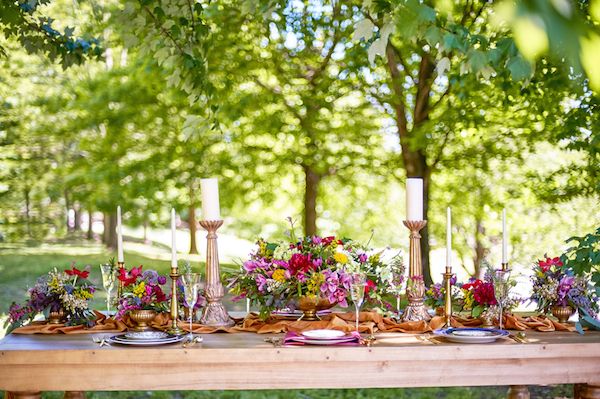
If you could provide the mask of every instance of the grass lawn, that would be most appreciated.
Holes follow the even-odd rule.
[[[90,279],[101,288],[101,277],[98,265],[107,261],[113,255],[100,245],[79,240],[71,240],[31,246],[20,244],[0,244],[0,326],[12,301],[23,301],[28,287],[34,283],[36,278],[55,267],[61,269],[69,267],[72,262],[81,267],[87,264],[92,265]],[[368,398],[399,399],[498,399],[506,397],[506,387],[478,387],[474,388],[433,388],[411,389],[361,389],[239,391],[131,392],[100,392],[88,393],[88,398],[135,399],[139,398],[178,399],[182,398],[197,399],[213,398],[222,399],[236,398],[249,399],[269,398],[280,399],[331,399],[335,398],[350,399]],[[125,253],[125,258],[128,266],[143,264],[147,268],[155,269],[164,274],[168,273],[170,262],[163,256],[155,257],[156,247],[151,250]],[[542,399],[572,397],[572,388],[566,385],[551,387],[530,387],[531,399]],[[93,303],[95,308],[105,309],[105,297],[103,291],[99,289]],[[62,398],[62,393],[56,392],[44,393],[46,399]],[[232,304],[227,302],[228,308],[236,307],[238,311],[244,308],[246,304]],[[192,267],[197,270],[203,270],[205,266],[192,262]],[[233,265],[222,265],[223,269],[238,267]],[[0,328],[0,338],[5,333]]]

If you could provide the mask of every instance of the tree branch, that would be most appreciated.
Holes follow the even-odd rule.
[[[407,129],[406,108],[404,102],[404,91],[402,86],[401,75],[399,70],[398,70],[395,53],[389,41],[386,48],[387,61],[387,65],[390,72],[392,84],[392,88],[398,100],[395,105],[397,117],[399,132],[401,135],[407,133]]]
[[[166,37],[170,39],[182,55],[186,53],[185,52],[181,46],[173,37],[169,32],[164,29],[157,18],[147,6],[143,6],[144,9],[153,20],[155,24],[155,25]]]
[[[410,68],[409,70],[408,65],[405,61],[401,54],[400,50],[396,47],[389,40],[389,45],[393,50],[396,56],[400,62],[404,69],[406,75],[412,80],[413,84],[417,84],[416,80],[410,72]]]
[[[437,101],[429,107],[430,111],[436,108],[449,93],[451,88],[451,86],[449,82],[448,86]]]
[[[476,13],[475,17],[472,19],[467,29],[470,29],[476,21],[477,19],[482,13],[487,4],[489,4],[485,0],[479,9]]]
[[[450,129],[448,129],[445,134],[441,145],[434,159],[432,164],[430,165],[433,170],[441,160],[442,158],[443,151],[447,143],[449,136],[450,133]]]

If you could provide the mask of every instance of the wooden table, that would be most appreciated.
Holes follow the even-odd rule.
[[[9,335],[0,341],[0,390],[12,391],[17,398],[31,397],[24,391],[175,390],[313,388],[429,387],[495,385],[579,384],[579,398],[600,398],[600,332],[588,332],[584,335],[560,332],[548,333],[528,332],[529,343],[520,344],[509,339],[490,344],[464,345],[447,343],[439,344],[419,340],[415,335],[396,333],[377,334],[377,342],[371,347],[308,346],[300,347],[276,347],[263,341],[268,336],[249,333],[203,335],[204,343],[183,349],[180,344],[157,347],[100,346],[92,341],[92,335]],[[521,397],[518,389],[513,389],[512,398]]]

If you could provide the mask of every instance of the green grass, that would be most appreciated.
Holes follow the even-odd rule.
[[[63,269],[69,267],[72,262],[81,267],[87,264],[92,265],[90,279],[101,287],[101,277],[98,265],[105,262],[114,255],[98,244],[92,244],[79,240],[73,240],[36,245],[0,244],[0,326],[11,301],[24,301],[28,286],[33,285],[37,277],[54,268]],[[390,399],[498,399],[506,397],[506,387],[467,387],[461,388],[378,389],[284,390],[242,391],[124,392],[89,392],[87,398],[92,399],[136,399],[141,398],[164,399],[231,399],[235,398],[248,399],[331,399],[335,398],[348,399],[377,398]],[[152,268],[164,274],[168,273],[170,263],[167,256],[151,256],[157,252],[149,249],[143,253],[137,252],[126,252],[125,257],[128,266],[143,264],[145,268]],[[565,385],[551,387],[530,387],[531,399],[543,399],[571,397],[572,387]],[[96,308],[104,309],[105,301],[104,292],[99,290],[92,305]],[[62,398],[62,392],[48,392],[43,395],[43,399],[55,399]],[[227,302],[228,309],[235,307],[239,310],[246,305],[240,304],[235,305]],[[192,263],[194,270],[204,270],[204,266]],[[238,267],[233,265],[222,265],[223,269]],[[4,334],[0,328],[0,337]]]

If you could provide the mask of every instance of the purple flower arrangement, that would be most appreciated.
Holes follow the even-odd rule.
[[[142,265],[133,268],[129,271],[121,269],[118,278],[123,284],[123,288],[122,295],[119,301],[118,310],[116,318],[121,319],[129,312],[133,310],[154,310],[158,312],[168,311],[167,305],[169,298],[165,293],[162,288],[166,283],[166,276],[160,275],[154,270],[147,270],[142,273]]]
[[[95,317],[93,313],[89,308],[89,301],[93,298],[96,288],[88,279],[89,273],[89,266],[81,271],[72,264],[72,268],[60,272],[55,269],[37,279],[35,285],[28,290],[28,300],[22,304],[13,303],[9,309],[9,316],[6,323],[9,332],[18,327],[22,326],[25,322],[33,320],[40,313],[47,315],[62,308],[66,316],[66,325],[79,325],[84,324],[88,326],[93,325]]]
[[[552,258],[545,256],[545,260],[539,260],[534,268],[534,274],[532,277],[533,289],[531,299],[539,304],[537,310],[545,313],[553,306],[570,306],[574,308],[583,310],[590,316],[595,317],[598,312],[598,298],[588,279],[582,276],[576,276],[572,270],[564,266],[563,262],[558,257]]]

